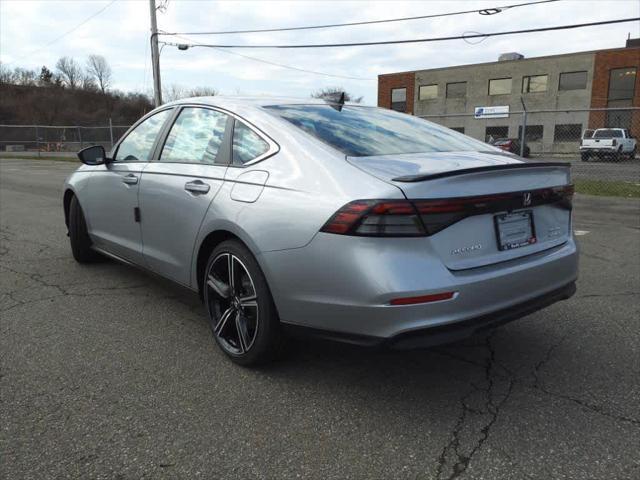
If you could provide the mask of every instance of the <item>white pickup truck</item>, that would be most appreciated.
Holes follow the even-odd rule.
[[[601,128],[594,131],[591,136],[583,136],[580,147],[581,161],[588,161],[591,156],[603,157],[609,155],[618,160],[626,156],[631,159],[635,158],[637,147],[636,139],[631,136],[629,130],[621,128]]]

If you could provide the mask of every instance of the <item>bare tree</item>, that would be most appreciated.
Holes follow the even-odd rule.
[[[92,76],[88,74],[83,74],[81,79],[80,82],[80,87],[82,90],[89,91],[98,91],[98,86],[94,80],[93,76]]]
[[[171,85],[163,89],[162,95],[164,100],[169,102],[185,98],[203,96],[214,96],[218,94],[218,92],[215,88],[203,86],[197,87],[189,88],[176,84],[171,84]]]
[[[111,86],[112,78],[112,70],[105,58],[100,55],[89,55],[87,62],[87,74],[93,78],[102,92],[102,93],[106,93],[107,89]]]
[[[27,86],[31,86],[36,84],[37,75],[35,71],[19,67],[14,68],[14,80],[16,84],[21,85]]]
[[[345,101],[350,101],[356,103],[361,103],[364,97],[354,97],[351,93],[347,92],[341,87],[325,87],[314,92],[310,94],[312,98],[317,98],[322,99],[328,97],[332,97],[340,94],[344,92],[345,96]]]
[[[81,68],[73,58],[67,57],[66,56],[60,58],[56,64],[56,68],[60,75],[64,84],[71,89],[76,89],[82,82],[83,73]]]
[[[168,86],[164,86],[162,90],[162,97],[164,101],[169,102],[181,99],[181,98],[185,98],[188,96],[186,90],[183,86],[176,84],[172,84]]]
[[[15,80],[15,74],[13,70],[4,65],[0,62],[0,84],[11,84],[16,83]]]
[[[192,88],[188,92],[188,96],[191,97],[210,96],[214,96],[218,95],[218,91],[212,87],[202,86]]]

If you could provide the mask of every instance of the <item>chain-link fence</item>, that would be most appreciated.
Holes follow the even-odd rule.
[[[130,127],[126,125],[108,125],[104,126],[56,126],[34,125],[0,125],[0,151],[16,153],[22,152],[45,153],[76,152],[86,146],[95,145],[103,145],[108,151]]]
[[[638,154],[637,140],[640,136],[640,107],[623,108],[508,111],[500,108],[471,113],[455,114],[425,115],[421,117],[446,126],[510,152],[539,159],[561,159],[572,163],[572,174],[578,192],[600,195],[609,195],[640,198],[640,161]],[[127,130],[129,125],[110,125],[103,126],[0,125],[0,151],[7,155],[16,154],[59,155],[70,154],[90,145],[100,144],[109,150]]]
[[[457,114],[425,115],[420,117],[448,127],[512,153],[541,160],[550,159],[572,162],[572,174],[578,192],[600,195],[609,195],[627,197],[640,197],[640,162],[637,142],[640,137],[640,107],[618,108],[510,111],[506,107],[495,107],[469,113]]]

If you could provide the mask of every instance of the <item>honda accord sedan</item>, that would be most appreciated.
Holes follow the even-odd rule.
[[[309,334],[362,345],[413,348],[453,341],[526,315],[574,294],[579,259],[571,228],[572,188],[568,163],[529,162],[444,127],[410,115],[333,100],[203,97],[163,105],[137,121],[108,154],[101,146],[88,147],[78,154],[83,164],[65,181],[64,210],[73,256],[80,263],[107,256],[151,271],[201,294],[216,344],[235,362],[246,365],[269,361],[280,351],[286,337]]]

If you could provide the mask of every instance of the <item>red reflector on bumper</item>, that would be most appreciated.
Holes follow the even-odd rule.
[[[448,300],[454,297],[455,292],[444,292],[442,293],[412,297],[408,297],[393,299],[390,302],[391,305],[408,305],[424,303],[428,303],[437,301]]]

